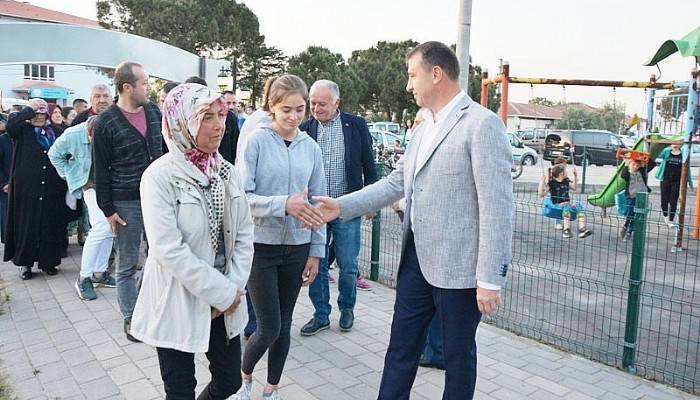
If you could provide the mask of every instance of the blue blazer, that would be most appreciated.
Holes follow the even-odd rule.
[[[345,169],[347,182],[349,193],[362,189],[364,186],[369,185],[377,181],[377,173],[372,153],[372,142],[368,127],[364,119],[358,116],[342,112],[340,114],[344,136],[345,160]],[[315,141],[317,141],[318,121],[312,117],[300,125],[299,129],[306,132]]]

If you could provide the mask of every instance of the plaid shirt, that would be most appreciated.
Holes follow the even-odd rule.
[[[348,193],[345,169],[345,150],[344,135],[339,111],[335,118],[324,124],[319,121],[317,141],[322,151],[327,187],[327,192],[330,197],[337,198]]]

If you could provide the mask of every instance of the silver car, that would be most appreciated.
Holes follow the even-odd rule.
[[[534,165],[538,162],[538,156],[536,152],[532,148],[525,146],[521,140],[514,134],[509,132],[507,133],[511,146],[512,153],[514,162],[518,162],[522,164],[527,166]]]

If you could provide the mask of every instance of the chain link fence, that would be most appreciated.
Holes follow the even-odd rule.
[[[587,226],[593,230],[593,235],[582,239],[576,237],[576,222],[572,223],[572,238],[565,239],[553,220],[544,217],[542,203],[533,184],[516,184],[514,188],[515,213],[514,217],[513,260],[506,289],[503,293],[503,304],[496,316],[484,318],[485,322],[609,365],[635,372],[645,377],[676,386],[693,393],[700,393],[700,372],[697,365],[700,354],[700,245],[692,236],[694,194],[689,191],[684,228],[666,223],[660,211],[658,193],[649,194],[647,207],[637,207],[634,236],[625,242],[620,235],[625,219],[613,208],[605,210],[588,206],[585,213]],[[371,278],[374,264],[378,282],[395,287],[401,248],[401,224],[397,213],[387,207],[372,221],[363,221],[360,272]],[[673,252],[678,228],[683,230],[682,251]],[[585,195],[575,195],[573,199],[586,203]],[[373,225],[375,237],[373,246]]]

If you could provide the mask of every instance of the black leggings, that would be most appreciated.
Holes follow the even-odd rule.
[[[210,382],[199,396],[197,400],[204,400],[227,399],[239,389],[242,383],[239,371],[241,352],[240,335],[228,341],[224,321],[224,316],[220,316],[211,322],[211,330],[208,351],[206,355],[210,363],[209,368],[212,377]],[[156,348],[163,382],[167,400],[190,400],[194,399],[197,381],[195,375],[194,354],[167,348]]]
[[[673,221],[676,213],[677,205],[679,197],[680,186],[680,182],[676,181],[663,180],[660,184],[661,198],[661,206],[663,215],[668,217],[669,221]]]
[[[247,285],[257,319],[257,329],[248,341],[243,355],[242,372],[247,375],[252,374],[254,367],[268,349],[268,372],[267,383],[275,386],[279,383],[290,346],[290,332],[293,312],[302,283],[302,275],[309,255],[310,245],[270,245],[255,243],[254,257],[250,276]]]

